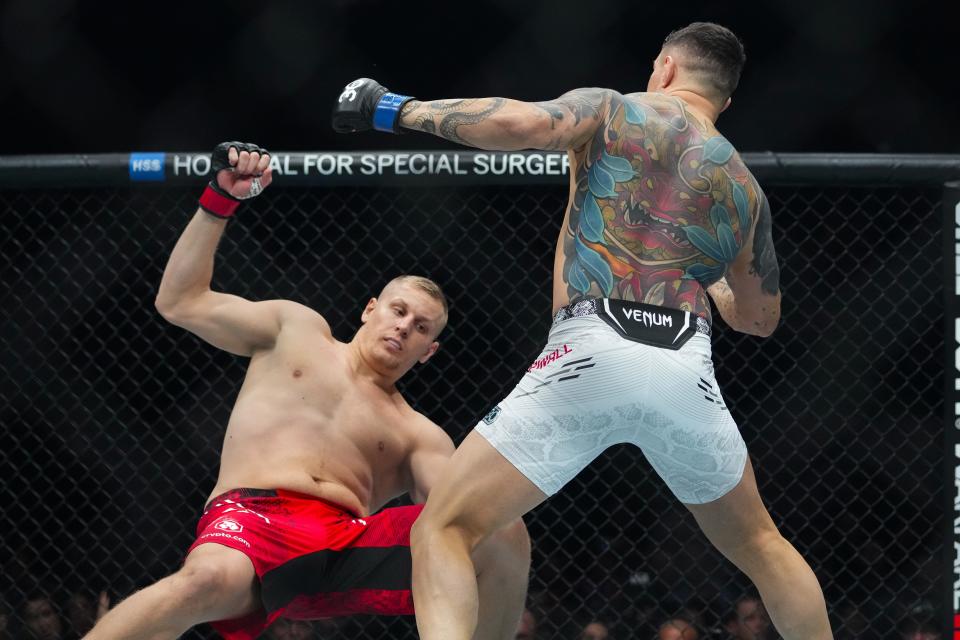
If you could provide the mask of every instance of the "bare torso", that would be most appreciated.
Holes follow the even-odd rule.
[[[571,193],[555,256],[553,310],[587,296],[612,297],[686,310],[709,319],[711,312],[705,288],[720,278],[745,241],[763,193],[732,146],[710,123],[699,120],[676,98],[654,93],[613,94],[606,118],[591,141],[571,154]]]
[[[407,461],[417,433],[424,424],[396,390],[387,391],[357,373],[349,361],[348,346],[325,334],[318,319],[311,324],[309,317],[283,329],[273,349],[254,354],[225,434],[218,482],[210,497],[234,488],[284,489],[309,494],[340,504],[361,516],[377,510],[386,502],[410,489],[411,477]]]

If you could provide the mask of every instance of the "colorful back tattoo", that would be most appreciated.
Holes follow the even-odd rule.
[[[748,237],[762,193],[730,143],[722,136],[708,130],[686,111],[681,100],[651,93],[627,97],[613,93],[606,122],[578,155],[579,162],[568,227],[563,230],[563,277],[571,303],[588,296],[613,297],[686,310],[710,319],[710,308],[705,288],[722,277]]]

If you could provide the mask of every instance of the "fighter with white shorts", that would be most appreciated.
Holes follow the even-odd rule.
[[[469,551],[510,520],[537,506],[612,443],[634,442],[693,515],[710,541],[753,580],[777,629],[786,640],[825,640],[832,637],[822,591],[809,565],[780,534],[761,501],[746,450],[714,381],[707,332],[712,322],[711,301],[731,329],[760,336],[770,336],[780,318],[779,269],[772,241],[772,219],[768,199],[734,147],[714,126],[737,86],[745,58],[742,42],[726,28],[712,23],[695,23],[669,34],[655,59],[645,92],[623,93],[611,89],[580,88],[546,102],[524,102],[500,97],[425,101],[394,93],[367,77],[353,81],[340,93],[333,115],[334,128],[341,132],[418,130],[473,147],[505,151],[531,149],[567,151],[570,162],[570,193],[554,262],[553,312],[558,315],[544,352],[510,396],[460,445],[412,531],[413,592],[422,640],[468,640],[478,621],[476,578]]]
[[[546,495],[553,495],[607,448],[624,442],[636,445],[681,502],[703,504],[723,496],[741,480],[747,453],[745,444],[719,392],[713,371],[709,324],[700,317],[648,305],[625,305],[622,301],[592,298],[561,308],[556,314],[547,345],[513,391],[477,425],[476,430]],[[668,346],[646,344],[624,335],[628,329],[651,340],[661,334]]]

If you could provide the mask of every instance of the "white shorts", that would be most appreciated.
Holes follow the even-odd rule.
[[[612,444],[634,443],[681,502],[699,505],[719,498],[739,484],[747,457],[746,445],[721,396],[714,374],[709,336],[697,332],[678,350],[645,345],[620,336],[597,314],[556,321],[550,331],[548,344],[513,391],[476,426],[476,431],[547,495],[553,495]]]

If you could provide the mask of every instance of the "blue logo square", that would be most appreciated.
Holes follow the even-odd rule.
[[[129,176],[131,181],[140,182],[138,181],[161,182],[165,180],[165,153],[150,153],[134,152],[130,154],[129,163]]]

